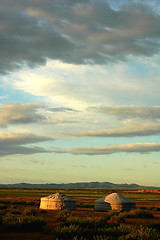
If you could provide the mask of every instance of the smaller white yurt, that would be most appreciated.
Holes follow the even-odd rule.
[[[77,205],[76,200],[73,199],[61,193],[56,193],[49,196],[45,197],[43,197],[41,198],[40,207],[40,209],[51,210],[65,210],[63,209],[72,210],[77,210]]]
[[[112,193],[105,197],[99,199],[95,201],[95,205],[94,210],[99,211],[107,211],[111,210],[124,211],[129,211],[136,208],[136,203],[133,201],[125,197],[120,194],[116,193]]]

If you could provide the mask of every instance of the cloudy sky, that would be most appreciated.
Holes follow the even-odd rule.
[[[160,4],[159,0],[44,0],[13,0],[1,0],[0,17],[0,165],[0,183],[15,183],[19,182],[40,183],[61,183],[91,181],[109,181],[115,183],[136,183],[142,185],[151,185],[160,186],[160,93]]]

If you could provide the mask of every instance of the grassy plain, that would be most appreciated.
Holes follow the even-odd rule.
[[[129,213],[103,212],[97,212],[93,211],[95,200],[111,193],[113,191],[105,190],[96,190],[58,189],[0,189],[0,238],[4,240],[12,239],[13,240],[24,239],[28,240],[43,239],[49,240],[60,239],[68,239],[66,240],[75,239],[107,239],[111,240],[136,239],[152,240],[156,239],[160,239],[160,194],[127,192],[119,191],[122,195],[136,202],[137,210],[134,212]],[[77,200],[78,211],[45,211],[39,209],[40,198],[54,193],[57,192],[61,192]]]

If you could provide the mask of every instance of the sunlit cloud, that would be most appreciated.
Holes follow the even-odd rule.
[[[64,124],[67,123],[65,124],[71,123],[69,124],[76,123],[78,122],[78,120],[76,120],[69,118],[60,118],[58,119],[48,119],[43,122],[46,124]]]
[[[67,123],[71,123],[76,122],[78,121],[72,118],[73,117],[68,117],[62,116],[58,118],[59,117],[54,114],[69,112],[69,113],[74,112],[72,113],[77,112],[77,111],[71,108],[59,107],[61,108],[52,108],[40,103],[27,103],[23,104],[19,103],[13,103],[8,103],[1,105],[0,106],[0,128],[4,129],[7,128],[7,124],[17,124],[15,125],[22,124],[29,124],[33,123],[44,124],[50,124]]]
[[[2,125],[2,126],[6,124],[24,124],[41,121],[46,118],[40,114],[37,113],[38,109],[43,107],[43,105],[38,103],[29,103],[25,104],[17,103],[7,103],[3,105],[0,105],[0,122]]]
[[[77,137],[128,137],[145,136],[149,136],[160,135],[160,123],[158,124],[152,123],[150,124],[141,124],[133,126],[126,126],[121,128],[115,129],[107,129],[97,130],[79,131],[73,131],[67,132],[67,131],[63,133],[65,135]]]
[[[52,150],[56,153],[69,153],[75,155],[105,155],[117,153],[139,153],[144,154],[154,152],[160,152],[160,144],[154,143],[133,143],[135,144],[117,145],[100,146],[92,147],[80,147],[68,149],[54,149]]]

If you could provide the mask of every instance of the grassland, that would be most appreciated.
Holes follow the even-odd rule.
[[[126,197],[136,201],[137,209],[134,211],[127,213],[119,213],[112,211],[107,213],[105,212],[97,212],[93,211],[95,200],[107,195],[112,191],[102,190],[74,190],[66,189],[62,190],[54,189],[0,189],[0,238],[6,240],[13,239],[11,240],[26,239],[26,240],[33,239],[42,239],[51,240],[58,239],[82,239],[108,239],[112,240],[135,239],[152,239],[150,240],[160,239],[160,194],[125,192],[120,192]],[[78,210],[76,211],[47,211],[39,209],[40,198],[54,193],[57,192],[61,192],[77,200]]]
[[[18,196],[23,197],[21,196],[28,197],[32,196],[35,197],[42,197],[56,192],[57,191],[69,195],[67,196],[76,197],[90,197],[97,198],[105,196],[113,191],[107,190],[81,190],[71,189],[73,190],[67,189],[24,189],[0,189],[0,198],[3,196],[9,196],[13,197],[14,196]],[[126,191],[119,191],[117,192],[122,192],[124,196],[131,198],[130,199],[136,200],[140,199],[139,200],[145,199],[143,200],[160,200],[160,194],[146,193],[145,194],[141,193],[132,193],[132,191],[126,193]]]

